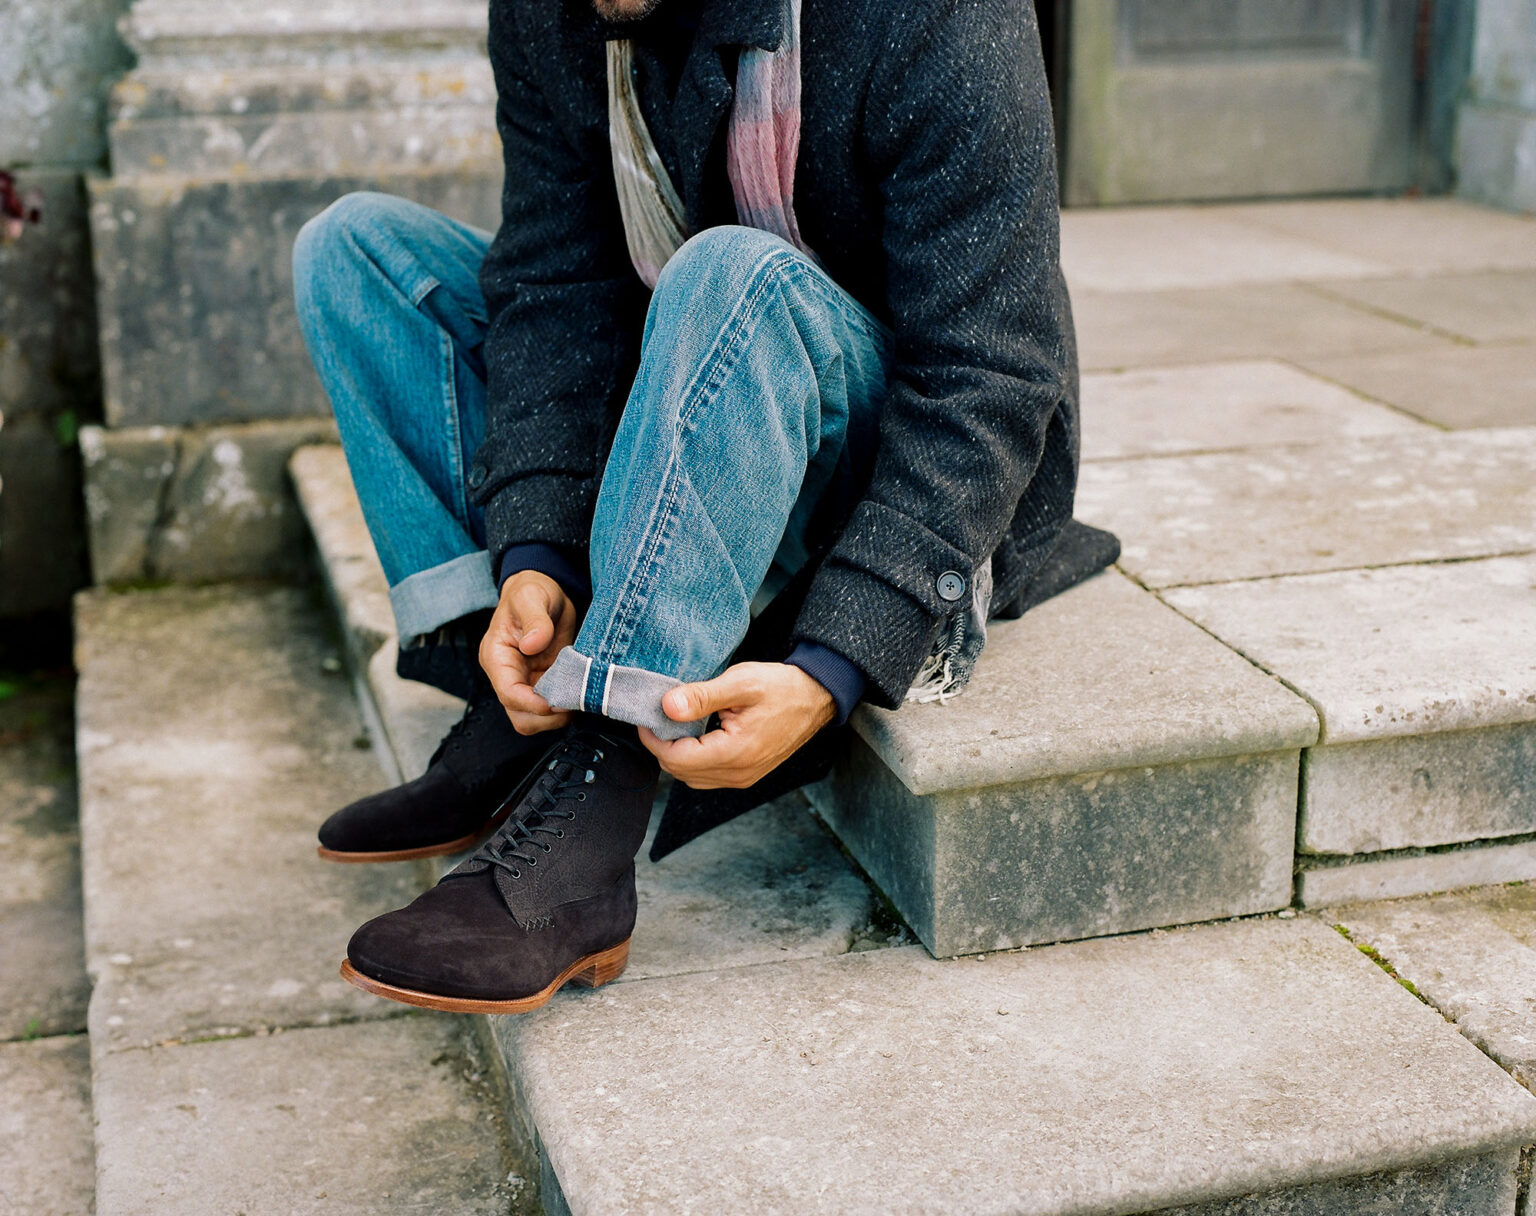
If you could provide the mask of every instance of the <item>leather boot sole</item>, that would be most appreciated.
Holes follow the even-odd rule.
[[[508,804],[473,833],[449,842],[403,850],[369,852],[333,850],[317,845],[317,855],[324,860],[340,863],[376,863],[414,860],[463,852],[483,842],[510,814],[512,807]]]
[[[341,964],[340,974],[347,982],[374,995],[416,1007],[449,1012],[503,1014],[531,1012],[545,1005],[557,991],[567,983],[594,989],[617,978],[627,966],[630,939],[616,946],[578,959],[558,975],[546,988],[530,996],[511,1000],[484,1000],[441,996],[389,984],[372,978],[356,970],[348,959]]]

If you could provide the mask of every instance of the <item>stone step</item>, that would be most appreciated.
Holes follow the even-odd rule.
[[[336,972],[349,934],[360,921],[411,898],[418,883],[399,868],[325,866],[315,857],[314,827],[330,810],[381,784],[353,699],[326,634],[324,615],[305,588],[227,588],[84,594],[77,600],[78,734],[87,965],[95,980],[88,1013],[97,1164],[97,1213],[126,1213],[507,1211],[517,1159],[468,1020],[412,1018],[345,985]]]
[[[887,949],[875,930],[851,942],[818,929],[815,906],[772,894],[803,862],[773,844],[789,811],[782,804],[719,829],[642,875],[642,910],[631,971],[598,992],[564,991],[537,1015],[488,1019],[508,1076],[515,1120],[539,1151],[542,1202],[547,1213],[758,1211],[1121,1213],[1380,1212],[1514,1213],[1520,1147],[1536,1139],[1536,1101],[1333,931],[1309,916],[1259,919],[940,962],[918,947]],[[1214,714],[1192,698],[1164,698],[1153,710],[1204,743],[1203,761],[1174,763],[1151,735],[1131,739],[1060,711],[1035,752],[1000,733],[992,752],[972,746],[953,758],[893,729],[908,714],[955,715],[960,705],[922,707],[866,722],[862,730],[902,765],[895,780],[941,785],[953,771],[984,771],[988,780],[1043,789],[1054,779],[1048,754],[1069,770],[1096,754],[1128,767],[1101,774],[1099,786],[1138,780],[1196,791],[1200,762],[1239,791],[1220,805],[1259,807],[1251,834],[1279,851],[1271,877],[1279,904],[1288,898],[1297,750],[1316,735],[1316,714],[1297,697],[1117,575],[1069,593],[1092,597],[1101,639],[1121,639],[1101,661],[1118,672],[1195,666],[1222,691]],[[366,682],[388,741],[421,742],[428,702],[393,678],[389,646],[378,647]],[[313,514],[338,601],[357,600],[363,580],[340,577],[344,511]],[[293,465],[305,504],[323,500],[315,479],[345,476],[338,452],[312,449]],[[770,909],[724,950],[722,928],[756,900]],[[1053,629],[1075,616],[1068,596],[1037,613]],[[994,654],[1041,642],[1001,629]],[[979,684],[972,704],[1006,704],[1009,693]],[[1124,651],[1133,635],[1145,642],[1134,666]],[[1067,818],[1047,807],[1042,825]]]
[[[835,833],[930,949],[944,955],[1198,921],[1280,908],[1290,903],[1300,749],[1316,740],[1316,715],[1306,703],[1118,573],[1109,572],[1013,622],[997,625],[970,690],[955,703],[909,706],[899,714],[863,709],[854,718],[863,744],[811,798]],[[367,684],[405,771],[423,762],[451,712],[435,694],[400,686],[382,640],[388,596],[339,449],[316,447],[296,452],[292,467],[300,502],[311,518],[330,593],[369,675]]]
[[[1308,700],[1318,713],[1321,734],[1302,764],[1297,891],[1306,906],[1412,894],[1536,876],[1536,557],[1536,427],[1376,437],[1314,445],[1085,464],[1079,507],[1085,518],[1117,530],[1125,544],[1122,566],[1177,610]]]
[[[1328,926],[1308,917],[1270,918],[938,962],[918,947],[658,979],[558,998],[538,1014],[496,1021],[523,1110],[538,1130],[546,1211],[590,1215],[686,1211],[1097,1214],[1411,1213],[1512,1216],[1517,1200],[1520,1149],[1536,1138],[1536,1099]]]
[[[995,624],[969,689],[952,704],[909,705],[896,713],[862,707],[853,718],[861,743],[811,797],[831,826],[935,954],[948,955],[1108,934],[1278,909],[1290,903],[1300,751],[1316,739],[1318,721],[1309,705],[1116,571],[1107,572],[1033,610],[1017,621]]]

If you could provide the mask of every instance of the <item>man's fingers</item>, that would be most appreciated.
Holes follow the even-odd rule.
[[[638,731],[641,743],[653,754],[668,773],[694,788],[713,788],[723,784],[734,784],[745,746],[742,740],[725,730],[710,731],[703,736],[664,741],[648,729],[641,726]]]
[[[709,681],[677,686],[664,695],[661,706],[673,721],[696,721],[713,713],[749,705],[760,699],[763,690],[760,682],[753,670],[754,664],[741,664],[729,668],[719,676]]]
[[[534,584],[518,588],[511,598],[513,617],[513,640],[524,655],[537,655],[549,646],[555,635],[555,621],[551,613],[563,605],[551,605],[550,598],[544,589]]]

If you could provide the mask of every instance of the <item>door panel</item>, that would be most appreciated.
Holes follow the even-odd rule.
[[[1413,53],[1417,5],[1409,0],[1078,0],[1070,8],[1065,202],[1079,204],[1234,198],[1397,190],[1410,184],[1413,164]]]

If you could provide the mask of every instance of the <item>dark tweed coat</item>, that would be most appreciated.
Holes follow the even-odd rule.
[[[851,491],[835,497],[820,525],[825,542],[804,575],[755,623],[742,655],[782,659],[797,641],[820,642],[861,668],[872,703],[896,707],[953,603],[938,594],[939,576],[992,564],[995,615],[1016,615],[1048,589],[1113,559],[1112,545],[1074,527],[1070,545],[1058,545],[1071,516],[1078,452],[1076,356],[1069,305],[1058,263],[1058,200],[1052,122],[1031,0],[803,0],[803,126],[794,198],[801,230],[834,279],[895,330],[894,367],[878,434],[861,443]],[[781,0],[666,0],[653,18],[625,28],[606,25],[584,0],[491,0],[490,43],[506,162],[502,224],[481,273],[491,323],[485,346],[490,411],[488,435],[469,477],[485,516],[495,569],[508,546],[531,541],[584,550],[608,444],[634,374],[646,294],[627,257],[607,143],[604,38],[635,36],[645,117],[683,198],[692,230],[735,221],[722,144],[739,46],[776,47],[781,37]],[[837,741],[831,731],[754,792],[676,796],[658,851],[821,770]],[[1041,576],[1054,549],[1056,573]]]

